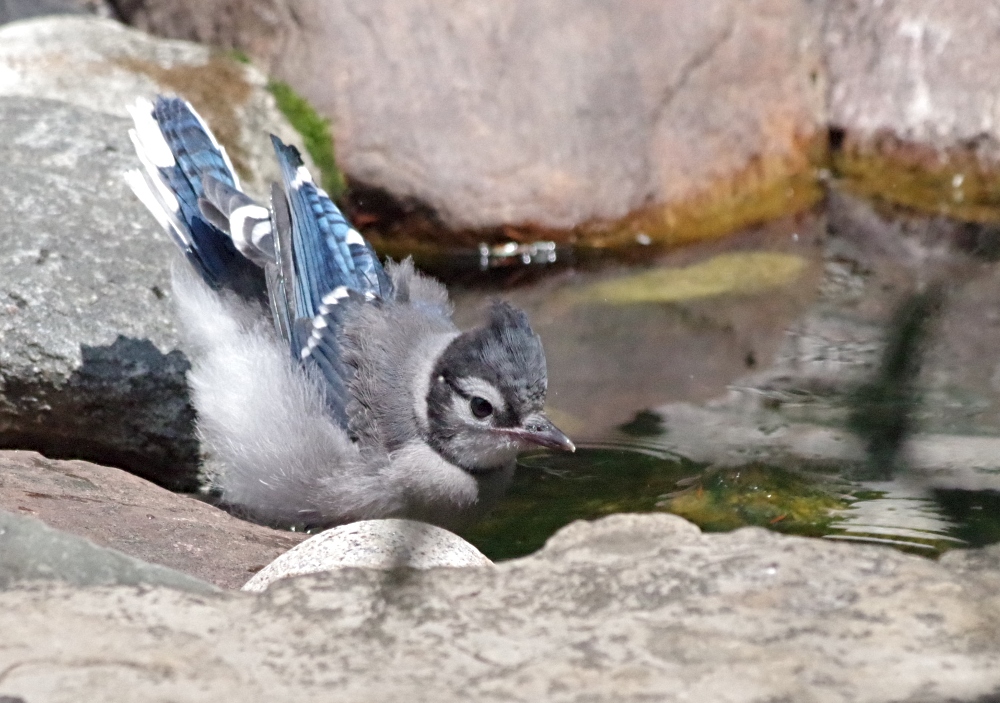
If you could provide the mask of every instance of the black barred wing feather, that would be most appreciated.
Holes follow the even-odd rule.
[[[346,412],[352,370],[342,361],[338,338],[346,313],[351,305],[376,304],[392,295],[391,283],[371,246],[350,224],[324,191],[315,185],[297,150],[271,136],[282,171],[284,193],[272,192],[272,210],[274,214],[276,271],[268,278],[276,318],[284,318],[292,352],[306,364],[315,366],[328,381],[328,409],[343,427],[348,427]]]

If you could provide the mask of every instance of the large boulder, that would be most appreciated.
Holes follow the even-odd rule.
[[[707,536],[676,516],[619,516],[567,526],[538,554],[492,567],[402,571],[348,569],[276,583],[262,595],[196,595],[159,587],[72,588],[36,585],[0,593],[1,693],[31,701],[237,700],[522,701],[946,701],[992,700],[999,686],[1000,551],[952,552],[937,562],[878,547],[862,547],[778,535],[755,528]]]
[[[970,220],[1000,220],[995,194],[1000,172],[1000,74],[994,69],[1000,59],[1000,46],[995,39],[1000,10],[994,3],[943,3],[932,0],[894,0],[889,2],[827,1],[824,44],[829,74],[829,119],[839,153],[835,163],[852,185],[863,193],[934,212],[945,212]]]
[[[266,77],[252,66],[219,51],[188,42],[158,39],[108,19],[80,16],[58,16],[18,22],[0,27],[0,96],[22,96],[58,100],[116,117],[129,117],[126,108],[140,96],[150,98],[159,93],[178,94],[193,103],[226,148],[248,191],[259,197],[266,196],[271,182],[281,178],[268,135],[272,133],[299,147],[308,160],[301,137],[278,110]]]
[[[0,257],[0,440],[3,446],[35,449],[51,455],[84,458],[125,467],[174,488],[193,487],[198,463],[198,445],[193,428],[194,413],[188,401],[185,374],[189,364],[179,349],[170,296],[171,243],[125,185],[122,174],[136,164],[128,138],[128,120],[54,101],[0,96],[0,212],[0,237],[7,255]]]
[[[332,121],[339,162],[354,186],[362,224],[397,210],[375,204],[381,192],[418,208],[392,230],[397,235],[440,236],[434,225],[465,231],[467,243],[491,237],[581,238],[593,244],[678,241],[717,234],[812,203],[817,196],[812,165],[825,143],[817,24],[809,3],[798,0],[626,3],[598,0],[551,3],[534,0],[486,4],[444,4],[419,0],[382,0],[360,4],[344,0],[129,0],[118,3],[123,15],[135,25],[159,33],[244,49],[275,75],[292,84]]]

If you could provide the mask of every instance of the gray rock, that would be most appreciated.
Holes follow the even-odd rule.
[[[208,598],[167,590],[30,588],[0,593],[2,693],[30,700],[252,700],[507,701],[921,701],[976,700],[1000,689],[998,614],[1000,597],[997,549],[947,557],[938,563],[883,548],[850,546],[747,529],[728,534],[704,535],[681,519],[667,515],[621,516],[567,526],[538,554],[491,568],[393,572],[350,568],[281,582],[255,598],[240,594]]]
[[[823,133],[818,31],[809,4],[798,0],[715,1],[695,4],[678,0],[647,5],[594,0],[548,3],[532,0],[484,5],[447,6],[418,0],[366,2],[311,0],[242,1],[220,0],[129,1],[125,18],[148,31],[245,49],[275,75],[291,83],[332,120],[339,163],[353,182],[387,190],[397,198],[425,203],[452,228],[512,225],[563,228],[642,215],[630,237],[646,226],[650,236],[697,236],[695,224],[675,233],[676,218],[713,207],[747,218],[731,196],[743,192],[759,208],[785,180],[810,174],[808,148]]]
[[[1000,91],[1000,75],[993,69],[1000,57],[994,31],[1000,19],[1000,9],[995,2],[972,3],[964,7],[930,0],[899,0],[892,2],[826,2],[825,50],[829,73],[829,123],[868,138],[884,131],[906,140],[939,147],[952,147],[966,140],[989,140],[994,157],[1000,157],[1000,128],[995,97]]]
[[[6,254],[0,258],[0,441],[4,445],[122,466],[169,487],[194,487],[199,448],[193,432],[193,410],[188,403],[185,376],[189,363],[179,350],[170,299],[169,267],[174,247],[126,186],[121,175],[135,164],[127,134],[128,121],[56,101],[0,96],[0,211],[5,212],[0,228]]]
[[[305,535],[275,530],[243,521],[190,496],[178,495],[118,469],[77,461],[54,461],[31,452],[0,452],[0,509],[40,519],[51,527],[80,536],[138,559],[171,568],[223,588],[240,588],[250,575],[303,540]]]
[[[116,14],[110,3],[105,0],[0,0],[0,24],[11,22],[18,20],[53,14],[93,14],[103,17],[112,17]]]
[[[208,583],[165,567],[147,563],[114,550],[98,546],[86,539],[55,530],[32,518],[16,515],[0,510],[0,589],[10,589],[28,582],[56,581],[76,586],[161,586],[201,594],[217,592],[215,588]]]
[[[425,569],[448,567],[488,566],[493,563],[476,548],[455,534],[435,526],[410,520],[388,519],[361,521],[327,530],[310,538],[280,556],[259,572],[243,586],[243,591],[258,592],[266,590],[276,580],[341,568],[393,569],[398,568]]]
[[[188,42],[160,40],[111,20],[81,16],[58,16],[14,23],[0,28],[0,95],[14,95],[59,100],[118,117],[128,117],[126,107],[142,96],[149,98],[159,93],[179,94],[193,103],[229,152],[247,190],[258,197],[267,197],[271,181],[281,179],[268,134],[272,133],[302,149],[303,141],[280,113],[268,89],[266,76],[250,65],[240,63],[220,52]]]

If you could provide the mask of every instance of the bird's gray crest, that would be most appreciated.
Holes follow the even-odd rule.
[[[456,338],[441,357],[436,372],[460,377],[467,376],[479,377],[492,383],[507,396],[514,406],[526,411],[540,409],[544,403],[547,386],[546,362],[540,338],[533,331],[524,312],[506,302],[496,301],[491,306],[486,324],[464,333]]]

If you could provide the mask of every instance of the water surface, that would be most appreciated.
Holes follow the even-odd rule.
[[[834,191],[825,210],[782,220],[720,242],[655,256],[642,263],[556,266],[541,276],[535,260],[507,286],[502,277],[455,289],[456,317],[463,324],[474,324],[487,297],[500,294],[527,310],[546,347],[550,377],[550,413],[582,446],[576,455],[541,454],[522,457],[515,483],[503,504],[469,536],[493,559],[534,552],[557,529],[575,519],[593,519],[611,513],[665,511],[684,516],[709,532],[751,526],[833,540],[870,542],[933,556],[951,548],[1000,542],[1000,271],[990,248],[977,244],[990,238],[967,223],[888,212]]]

